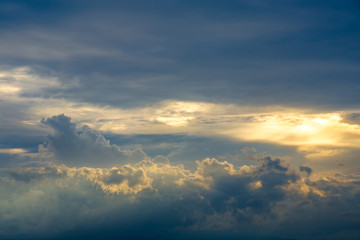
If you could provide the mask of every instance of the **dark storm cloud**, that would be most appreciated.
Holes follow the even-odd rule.
[[[165,99],[197,100],[235,102],[245,104],[272,104],[306,106],[325,106],[330,108],[355,107],[359,101],[357,91],[359,87],[357,80],[360,73],[358,58],[359,34],[356,30],[359,23],[359,9],[351,2],[328,1],[324,2],[302,1],[281,1],[270,3],[266,1],[206,1],[154,1],[91,1],[74,3],[70,1],[2,1],[0,7],[1,58],[2,63],[14,66],[28,65],[43,71],[53,72],[64,82],[79,80],[79,86],[67,89],[49,89],[41,93],[43,97],[63,97],[76,100],[118,106],[135,106]]]

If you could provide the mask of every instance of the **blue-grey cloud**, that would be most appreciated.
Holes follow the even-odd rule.
[[[309,175],[312,173],[312,169],[310,167],[304,166],[300,166],[299,169],[300,171],[305,172]]]
[[[348,114],[347,114],[343,116],[343,120],[345,123],[354,124],[359,124],[360,122],[360,113],[350,113]]]
[[[139,161],[145,159],[146,157],[145,153],[139,148],[132,150],[120,149],[120,147],[114,144],[110,144],[109,140],[105,139],[103,135],[97,131],[91,129],[87,126],[82,127],[78,133],[75,124],[71,122],[71,119],[63,114],[46,119],[42,119],[42,123],[51,127],[56,132],[52,135],[49,135],[44,144],[40,146],[41,153],[47,153],[54,154],[54,157],[61,162],[65,163],[70,166],[112,166],[126,162],[133,161]]]
[[[300,171],[311,172],[311,168],[302,166],[299,171],[295,169],[284,159],[270,155],[258,154],[248,148],[243,150],[247,158],[252,160],[253,164],[243,164],[238,166],[228,162],[208,158],[196,162],[196,169],[188,170],[181,164],[171,164],[167,158],[163,156],[140,158],[130,154],[124,159],[124,152],[116,145],[111,145],[108,140],[99,133],[87,127],[78,131],[75,124],[66,115],[58,115],[41,121],[55,130],[53,135],[48,135],[46,144],[40,146],[46,159],[39,159],[36,165],[1,170],[0,185],[2,197],[0,201],[0,238],[21,238],[36,239],[40,237],[59,239],[83,238],[96,239],[100,237],[132,239],[146,238],[181,239],[185,238],[194,239],[242,239],[317,239],[321,238],[344,239],[357,239],[359,232],[359,176],[355,174],[339,174],[318,179],[302,178]]]
[[[51,88],[37,94],[43,97],[55,97],[116,106],[137,106],[166,99],[219,101],[255,105],[270,104],[300,106],[320,106],[330,108],[357,107],[358,95],[352,93],[359,89],[357,82],[359,68],[357,54],[359,34],[356,27],[359,22],[359,9],[351,2],[328,1],[324,3],[310,3],[288,2],[270,3],[266,1],[239,1],[202,3],[190,1],[174,1],[168,4],[158,0],[150,4],[145,1],[120,2],[110,1],[105,4],[94,1],[74,4],[70,1],[56,1],[50,4],[39,1],[29,3],[25,1],[2,1],[0,6],[1,16],[1,59],[3,63],[11,66],[28,65],[38,69],[39,73],[57,75],[63,83],[78,80],[79,86],[68,89]]]
[[[304,161],[304,154],[318,153],[316,147],[297,153],[295,148],[260,143],[252,144],[214,137],[179,135],[141,135],[129,136],[101,133],[86,126],[80,127],[63,114],[44,119],[39,123],[36,116],[48,114],[43,108],[58,102],[80,106],[112,109],[150,106],[162,100],[175,100],[224,103],[255,107],[272,105],[322,111],[327,108],[334,112],[352,113],[342,116],[343,123],[357,124],[359,120],[359,37],[359,4],[354,1],[283,1],[271,2],[263,0],[217,1],[112,1],[34,1],[0,1],[0,76],[0,239],[75,239],[79,238],[100,239],[357,239],[360,235],[360,193],[357,155],[356,142],[333,151],[337,154],[310,163]],[[258,148],[260,144],[272,155],[240,150],[247,146]],[[358,139],[349,129],[356,126],[348,126],[340,139]],[[339,172],[323,176],[318,171],[335,167]],[[275,157],[276,151],[296,159]],[[332,153],[332,146],[324,146],[324,152]],[[212,119],[203,119],[203,124],[211,123]]]
[[[236,238],[259,239],[267,238],[282,239],[287,236],[291,239],[315,239],[327,237],[357,239],[359,210],[356,203],[359,199],[359,187],[358,177],[341,175],[321,180],[313,180],[299,181],[299,176],[295,171],[288,169],[280,162],[284,169],[275,168],[267,163],[271,162],[277,165],[278,159],[267,156],[257,166],[236,168],[232,164],[214,159],[204,159],[193,172],[168,163],[157,163],[147,160],[137,164],[120,166],[109,169],[103,168],[70,168],[64,165],[54,165],[46,167],[12,170],[10,178],[1,178],[2,193],[6,193],[2,199],[0,211],[5,218],[1,218],[1,237],[20,238],[24,236],[34,238],[46,236],[52,238],[69,238],[86,237],[93,239],[100,237],[135,239],[143,237],[154,238],[184,238],[197,239],[201,235],[206,238],[215,239],[219,237],[230,239]]]

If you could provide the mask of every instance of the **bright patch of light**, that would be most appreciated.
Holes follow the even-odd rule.
[[[0,149],[0,153],[5,154],[22,154],[28,152],[24,149],[20,148],[9,148],[5,149]]]
[[[306,133],[312,133],[316,131],[316,128],[315,127],[308,124],[301,124],[303,125],[296,126],[295,129],[301,132],[300,133],[300,134],[305,132]]]
[[[12,94],[16,93],[20,91],[20,89],[21,88],[17,87],[10,85],[4,84],[0,82],[0,94]]]
[[[320,118],[316,118],[312,120],[312,121],[321,125],[325,125],[329,124],[330,121],[328,119]]]
[[[193,119],[193,117],[185,117],[180,116],[176,117],[157,117],[156,120],[163,123],[167,124],[167,125],[175,127],[186,126],[191,119]]]
[[[97,130],[119,134],[185,134],[192,135],[219,136],[236,139],[242,141],[264,142],[301,147],[305,146],[316,147],[316,150],[304,151],[308,156],[329,156],[339,152],[335,148],[358,148],[360,144],[360,125],[345,123],[341,116],[348,112],[313,113],[303,109],[295,109],[241,106],[232,104],[217,104],[206,102],[168,100],[155,103],[147,106],[129,109],[99,106],[87,103],[75,102],[64,99],[51,98],[43,99],[39,93],[46,88],[64,88],[69,87],[62,84],[55,78],[41,76],[27,66],[22,68],[0,69],[0,99],[8,102],[23,103],[26,108],[27,119],[20,119],[16,124],[21,124],[25,127],[36,127],[40,130],[45,131],[44,127],[40,126],[39,119],[53,116],[62,113],[72,117],[73,121],[78,123],[79,127],[86,124]],[[22,92],[32,94],[18,94]]]

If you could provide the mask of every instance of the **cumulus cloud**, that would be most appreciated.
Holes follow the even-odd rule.
[[[230,163],[208,158],[197,162],[197,168],[193,171],[187,170],[181,165],[172,165],[164,159],[148,159],[135,163],[109,168],[75,167],[51,164],[45,167],[19,169],[10,171],[10,177],[0,179],[0,187],[5,194],[1,201],[0,235],[18,237],[24,234],[36,237],[40,236],[65,237],[87,236],[91,239],[99,237],[99,231],[111,238],[122,236],[128,240],[146,236],[152,238],[156,237],[168,238],[180,233],[179,238],[187,237],[191,239],[201,235],[209,239],[221,236],[225,238],[242,237],[253,239],[270,236],[280,240],[284,236],[303,236],[312,239],[329,234],[334,237],[346,235],[348,239],[356,239],[359,213],[359,207],[356,203],[360,195],[359,181],[353,176],[346,180],[344,176],[335,176],[316,180],[312,179],[301,179],[298,173],[280,159],[266,156],[257,165],[237,167]],[[309,217],[311,222],[324,221],[315,225],[323,227],[325,223],[331,227],[338,227],[337,231],[316,231],[308,225]],[[324,213],[328,210],[333,213],[340,211],[336,216],[350,224],[339,227],[336,223],[334,218]],[[297,227],[289,226],[288,221],[297,222]],[[7,232],[7,229],[15,229],[16,234]],[[356,208],[352,212],[349,204]],[[140,227],[146,234],[138,231]]]
[[[48,136],[45,144],[41,145],[40,148],[41,153],[46,153],[53,154],[56,159],[70,166],[110,166],[122,164],[129,161],[139,161],[145,159],[146,157],[145,153],[140,148],[133,150],[126,150],[120,149],[120,147],[114,144],[110,144],[110,141],[105,139],[103,135],[97,131],[91,129],[86,125],[77,131],[75,124],[71,122],[71,119],[63,114],[46,119],[42,119],[42,123],[50,127],[54,130],[54,134]]]
[[[148,157],[140,150],[123,150],[118,146],[110,143],[104,136],[86,126],[79,129],[66,115],[59,115],[46,119],[42,119],[42,123],[52,128],[53,132],[40,147],[40,156],[48,161],[39,161],[37,166],[7,169],[2,169],[0,180],[0,188],[2,195],[0,202],[0,238],[23,238],[36,239],[40,237],[66,239],[79,237],[92,239],[109,238],[140,239],[138,238],[177,239],[232,239],[236,238],[255,239],[269,238],[274,239],[321,239],[325,238],[342,239],[356,239],[359,234],[360,200],[360,184],[358,175],[340,174],[315,179],[310,176],[312,169],[305,166],[295,169],[282,158],[264,154],[251,154],[247,149],[243,150],[246,157],[254,163],[250,165],[230,163],[213,158],[206,158],[197,162],[194,170],[186,169],[183,165],[171,163],[165,156]],[[302,177],[301,171],[308,173],[307,177]]]

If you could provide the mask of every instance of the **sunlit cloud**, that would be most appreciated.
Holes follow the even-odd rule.
[[[17,87],[1,82],[0,83],[0,93],[5,95],[5,96],[7,95],[11,95],[19,92],[21,89]]]
[[[79,104],[65,102],[58,107],[53,107],[49,110],[45,107],[32,107],[37,117],[62,112],[72,116],[77,121],[102,131],[125,134],[139,134],[143,133],[154,134],[179,133],[210,135],[220,135],[244,141],[255,141],[272,142],[277,144],[295,146],[320,146],[357,147],[360,142],[360,130],[357,125],[342,122],[341,113],[314,113],[306,114],[304,110],[299,109],[298,112],[291,111],[275,112],[246,113],[244,109],[232,105],[229,112],[223,109],[230,109],[227,105],[197,102],[165,101],[145,108],[129,109],[109,108],[102,108],[94,106],[83,106]],[[182,104],[199,108],[195,111],[182,111],[175,108],[173,111],[166,111],[172,107]],[[349,134],[353,135],[353,139],[347,139]]]
[[[48,76],[46,77],[42,77],[35,73],[31,68],[27,67],[19,67],[15,68],[5,69],[4,68],[0,70],[0,76],[1,84],[8,87],[4,90],[4,92],[8,89],[11,92],[17,92],[21,91],[28,92],[39,91],[44,88],[49,87],[61,87],[61,85],[57,79],[58,78]]]
[[[234,133],[234,137],[246,140],[253,141],[261,140],[264,141],[271,141],[286,145],[316,145],[320,146],[325,145],[330,145],[354,147],[358,145],[360,138],[355,141],[348,141],[345,136],[348,132],[359,136],[360,132],[357,126],[352,125],[342,122],[341,113],[335,113],[317,114],[315,113],[307,114],[300,110],[299,112],[284,112],[266,113],[259,115],[253,115],[254,120],[245,127],[238,128],[238,131]]]
[[[280,233],[287,233],[286,222],[294,220],[293,211],[301,211],[305,216],[296,216],[296,220],[306,225],[315,210],[321,212],[312,224],[323,221],[330,225],[329,219],[321,217],[330,210],[336,213],[340,209],[354,209],[347,203],[357,201],[359,191],[358,174],[345,174],[336,171],[329,175],[314,174],[312,168],[307,166],[296,167],[289,163],[287,157],[277,157],[264,153],[260,153],[257,149],[249,147],[241,149],[242,156],[252,162],[236,164],[214,158],[207,158],[197,161],[194,169],[186,169],[183,164],[173,163],[165,156],[150,157],[140,149],[128,150],[110,142],[99,132],[86,126],[77,127],[70,117],[60,114],[40,121],[52,129],[37,153],[31,161],[23,162],[20,168],[1,168],[0,187],[5,195],[0,201],[0,213],[7,217],[0,219],[0,230],[11,227],[18,228],[15,234],[38,234],[44,232],[50,236],[73,228],[85,221],[96,229],[102,216],[111,216],[105,223],[111,230],[114,223],[119,231],[119,222],[128,221],[130,215],[139,227],[143,222],[148,223],[148,215],[153,219],[161,218],[151,227],[157,230],[169,221],[169,215],[174,228],[184,231],[221,231],[241,228],[241,237],[247,228],[262,226],[266,234],[273,232],[275,226]],[[1,149],[0,153],[15,155],[27,154],[27,150],[20,148]],[[301,126],[302,121],[286,120],[297,124]],[[7,237],[9,233],[0,231],[0,236]],[[151,205],[151,213],[144,212]],[[166,220],[161,219],[162,214],[166,214]],[[336,198],[336,208],[328,208],[334,205]],[[180,128],[163,124],[170,128]],[[357,218],[352,215],[349,221]],[[343,216],[342,221],[350,218]],[[337,198],[340,194],[346,198]],[[61,219],[61,223],[52,221]],[[325,210],[319,207],[326,206]]]
[[[164,106],[159,108],[154,111],[155,119],[160,122],[167,124],[167,125],[176,127],[181,126],[186,126],[192,120],[200,114],[206,112],[210,111],[213,104],[197,102],[172,101],[171,101],[166,101],[161,104]]]
[[[25,149],[19,148],[9,148],[5,149],[0,149],[0,153],[11,154],[23,154],[27,152]]]
[[[347,150],[345,149],[340,147],[334,146],[313,146],[306,145],[298,147],[298,151],[304,154],[307,158],[312,159],[316,159],[334,156],[339,155]]]
[[[356,1],[269,1],[263,0],[217,1],[117,1],[63,1],[0,1],[0,239],[204,239],[211,240],[250,239],[359,240],[360,232],[360,85],[360,67],[357,55],[360,18]]]
[[[87,125],[100,131],[119,134],[180,134],[211,136],[220,136],[242,141],[257,142],[265,142],[295,147],[308,158],[317,158],[336,155],[342,152],[347,148],[358,148],[360,144],[360,126],[354,122],[350,122],[342,117],[351,115],[354,110],[345,110],[337,112],[317,112],[311,109],[301,109],[278,107],[253,107],[230,104],[174,100],[170,99],[140,107],[126,109],[112,106],[105,106],[54,98],[43,98],[39,95],[25,95],[21,93],[41,91],[41,89],[70,87],[59,84],[56,78],[50,78],[38,75],[28,67],[4,70],[1,72],[2,96],[3,100],[9,102],[23,103],[27,108],[28,118],[17,120],[25,126],[40,128],[39,119],[61,113],[71,116],[74,121],[80,125]]]
[[[323,176],[319,178],[301,177],[300,172],[291,168],[281,159],[268,156],[258,159],[258,163],[251,166],[246,165],[239,167],[225,161],[207,158],[197,162],[197,168],[193,171],[185,169],[180,165],[172,165],[163,156],[110,168],[70,167],[63,164],[45,163],[41,166],[7,170],[9,177],[0,179],[0,186],[5,194],[1,201],[0,212],[4,217],[0,219],[0,236],[9,237],[11,233],[3,231],[9,227],[16,228],[15,238],[20,234],[38,234],[44,232],[50,236],[72,229],[76,229],[85,221],[95,231],[103,226],[118,231],[130,231],[132,236],[137,236],[139,226],[145,228],[149,223],[149,219],[155,223],[150,226],[156,231],[161,231],[162,226],[171,222],[171,234],[173,229],[185,231],[191,230],[210,235],[222,230],[230,231],[234,228],[242,230],[236,236],[246,236],[247,229],[262,227],[259,236],[276,233],[281,235],[299,233],[286,227],[288,222],[296,220],[302,226],[323,223],[328,226],[337,226],[326,214],[335,215],[340,211],[349,211],[359,206],[348,204],[357,202],[359,192],[358,175],[343,175]],[[356,221],[357,214],[339,214],[336,219],[343,221]],[[119,224],[130,220],[136,222],[136,228],[128,230],[128,225]],[[347,234],[356,235],[357,231],[349,226]],[[293,215],[300,210],[301,214]],[[103,216],[107,216],[104,223]]]

